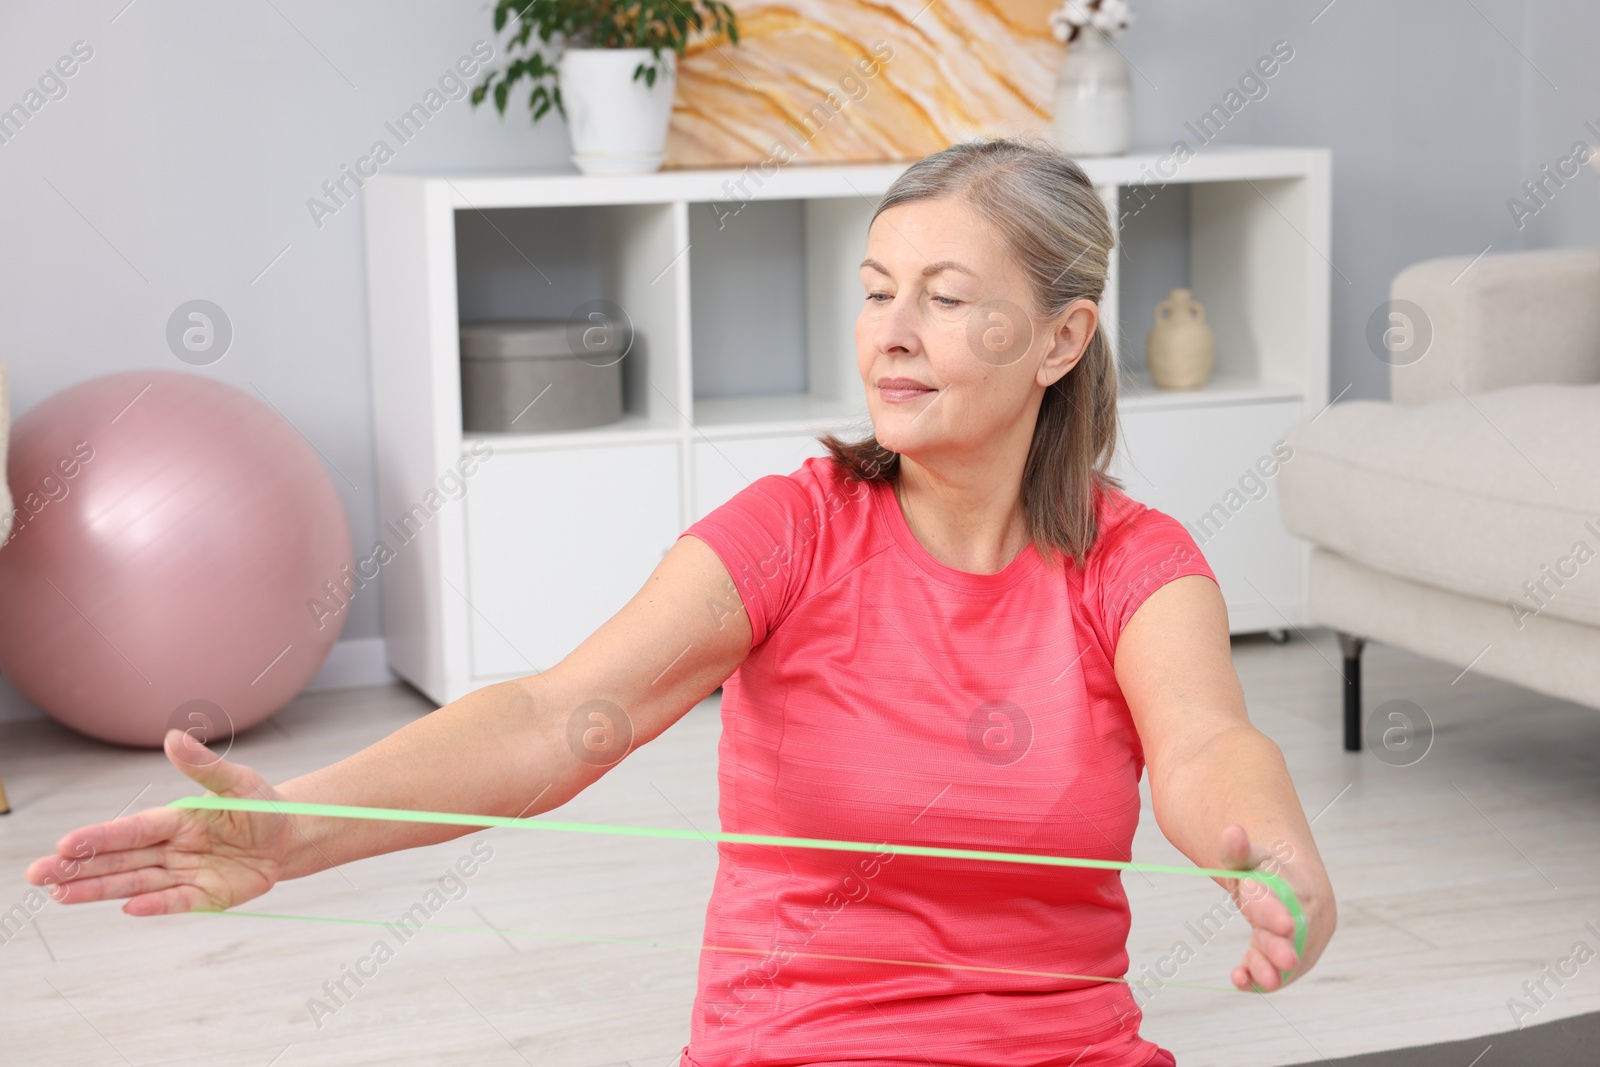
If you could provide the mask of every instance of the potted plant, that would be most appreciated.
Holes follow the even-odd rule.
[[[535,123],[553,107],[567,120],[575,164],[584,174],[632,174],[652,172],[660,168],[673,100],[677,62],[693,33],[722,34],[737,45],[737,26],[733,10],[721,0],[498,0],[492,17],[498,33],[512,16],[520,23],[505,44],[509,65],[491,70],[470,96],[475,107],[492,92],[496,108],[503,117],[512,85],[525,76],[533,85],[528,101]],[[542,49],[556,40],[560,57],[551,63]],[[536,32],[540,43],[529,45]]]

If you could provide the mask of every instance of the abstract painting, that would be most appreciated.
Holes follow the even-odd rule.
[[[739,24],[740,43],[696,41],[680,61],[675,105],[667,145],[667,168],[734,166],[771,161],[800,164],[912,160],[968,137],[1003,135],[1048,136],[1057,75],[1066,47],[1051,35],[1048,19],[1058,0],[730,0]]]

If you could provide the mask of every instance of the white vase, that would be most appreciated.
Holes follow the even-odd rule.
[[[1100,30],[1085,25],[1070,45],[1060,70],[1055,104],[1054,127],[1060,147],[1071,156],[1100,156],[1126,153],[1131,143],[1131,80],[1129,63]]]
[[[650,48],[613,49],[568,47],[558,61],[558,76],[575,165],[585,174],[639,174],[657,171],[665,158],[663,151],[670,121],[675,88],[676,54],[668,49],[661,53],[666,69],[657,71],[654,86],[632,76],[639,64],[654,62]]]

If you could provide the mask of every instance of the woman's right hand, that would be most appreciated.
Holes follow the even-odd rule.
[[[50,887],[52,898],[64,905],[129,897],[121,910],[135,916],[222,910],[262,895],[276,883],[297,835],[287,815],[160,806],[74,830],[57,841],[57,854],[35,860],[24,873],[31,884]],[[217,757],[191,735],[173,728],[164,738],[165,755],[181,771],[214,795],[273,800],[285,799],[253,769]]]

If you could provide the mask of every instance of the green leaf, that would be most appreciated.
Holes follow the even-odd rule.
[[[495,86],[494,94],[497,110],[503,115],[505,110],[509,86],[508,82],[503,81]]]
[[[667,71],[660,54],[667,48],[682,57],[691,37],[725,35],[734,45],[741,41],[734,10],[726,0],[497,0],[492,19],[496,32],[504,30],[513,15],[518,21],[505,45],[508,59],[518,52],[527,53],[505,71],[505,80],[513,82],[524,74],[538,80],[554,70],[554,65],[545,61],[542,50],[531,44],[534,32],[547,47],[559,38],[567,46],[606,48],[649,47],[655,56],[652,67],[634,74],[653,87],[658,78],[664,79]],[[558,97],[554,106],[562,108]]]

